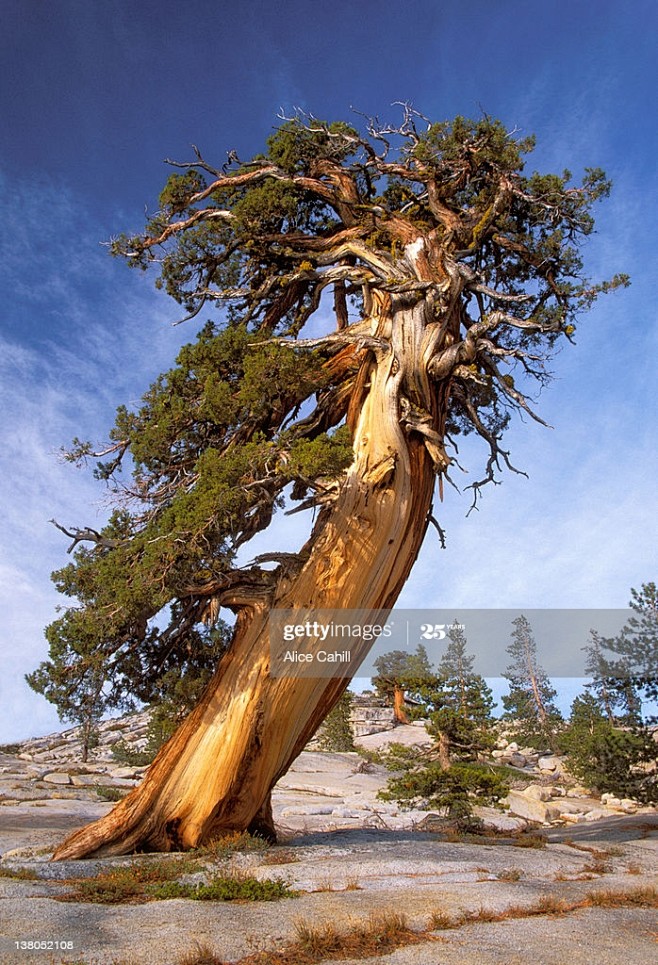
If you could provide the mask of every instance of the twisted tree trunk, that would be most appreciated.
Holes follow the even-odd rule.
[[[385,610],[393,605],[419,552],[429,516],[435,480],[436,441],[443,433],[446,388],[439,389],[427,378],[427,368],[442,331],[422,300],[410,303],[375,293],[372,326],[375,347],[368,353],[366,385],[354,432],[354,459],[335,502],[320,515],[308,545],[308,560],[294,577],[282,575],[275,588],[241,601],[233,643],[197,707],[160,752],[142,782],[105,817],[73,834],[55,851],[55,860],[141,851],[191,848],[225,831],[249,829],[274,834],[269,793],[307,743],[348,684],[347,678],[271,677],[268,617],[272,607],[301,611],[335,609]],[[402,426],[404,410],[429,415],[433,430],[414,430],[412,422]],[[356,663],[373,644],[369,643],[353,655]]]

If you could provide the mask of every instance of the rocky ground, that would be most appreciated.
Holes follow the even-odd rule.
[[[179,880],[195,883],[222,874],[284,879],[299,896],[271,902],[237,903],[171,898],[143,903],[100,904],[66,898],[80,889],[76,882],[158,858],[49,863],[51,851],[68,832],[102,814],[113,805],[106,800],[137,784],[145,769],[116,763],[111,748],[120,740],[138,748],[146,742],[147,716],[138,714],[121,721],[105,721],[92,761],[82,765],[76,730],[24,743],[0,758],[0,962],[99,963],[106,965],[177,965],[197,942],[215,949],[218,961],[239,962],[257,950],[281,948],[299,938],[300,922],[328,924],[345,930],[375,914],[402,913],[422,940],[402,942],[401,947],[379,958],[343,957],[341,961],[380,962],[384,965],[435,965],[537,962],[547,965],[578,965],[595,959],[598,965],[644,965],[655,958],[658,929],[654,902],[658,883],[658,814],[631,801],[596,799],[567,779],[560,758],[541,758],[530,749],[502,742],[495,756],[517,770],[519,779],[505,811],[481,810],[480,817],[498,836],[472,838],[443,834],[437,816],[424,811],[405,812],[376,798],[388,772],[356,755],[305,751],[274,791],[274,809],[282,843],[261,851],[222,850],[199,855]],[[419,744],[426,734],[415,725],[363,736],[368,724],[362,722],[360,743],[371,748],[391,740]],[[309,961],[292,950],[287,963]],[[21,943],[37,942],[47,947],[21,947]],[[654,908],[646,897],[652,887]]]

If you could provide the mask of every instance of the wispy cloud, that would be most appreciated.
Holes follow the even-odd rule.
[[[0,181],[2,216],[8,243],[0,261],[0,280],[9,297],[3,300],[3,333],[0,337],[0,406],[4,414],[0,452],[0,501],[3,511],[3,538],[0,550],[2,609],[2,698],[4,710],[0,739],[11,740],[57,724],[55,711],[28,689],[22,677],[48,655],[42,628],[54,618],[58,599],[48,576],[66,562],[66,539],[47,521],[53,517],[65,524],[99,525],[108,513],[103,488],[87,473],[63,462],[57,452],[77,435],[97,442],[105,439],[117,404],[138,399],[152,378],[171,363],[179,344],[193,335],[170,326],[171,313],[141,277],[112,262],[98,244],[99,229],[66,191],[49,184],[12,183]],[[52,325],[42,325],[46,313]]]

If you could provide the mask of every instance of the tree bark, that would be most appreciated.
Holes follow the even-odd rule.
[[[403,724],[408,724],[409,722],[408,716],[405,709],[405,690],[397,686],[394,688],[394,718],[396,722]]]
[[[445,733],[440,732],[438,736],[438,761],[441,768],[444,771],[449,769],[451,765],[450,748],[450,739]]]
[[[192,848],[227,831],[251,829],[273,836],[270,789],[294,761],[347,686],[348,678],[271,677],[268,617],[272,607],[306,611],[317,609],[385,610],[393,605],[417,556],[426,529],[434,488],[435,468],[423,434],[405,430],[400,423],[402,397],[432,416],[433,425],[442,433],[445,401],[427,377],[427,366],[436,347],[437,323],[422,301],[411,303],[375,293],[372,317],[372,332],[383,344],[368,354],[369,388],[363,399],[354,434],[354,459],[335,502],[321,513],[309,542],[309,558],[294,577],[282,575],[274,590],[245,602],[239,611],[232,645],[198,705],[158,755],[142,783],[103,818],[71,835],[55,852],[55,860],[128,853],[138,850],[176,850]],[[360,660],[372,645],[368,642],[356,656]]]

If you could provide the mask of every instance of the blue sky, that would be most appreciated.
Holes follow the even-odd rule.
[[[0,550],[0,742],[56,729],[56,711],[26,687],[22,676],[47,655],[42,628],[53,619],[58,600],[48,574],[66,561],[66,541],[47,521],[97,526],[107,510],[103,491],[88,475],[58,461],[57,450],[75,435],[102,441],[118,404],[137,400],[155,374],[170,364],[179,345],[195,336],[193,325],[172,327],[178,307],[153,291],[152,280],[112,261],[100,243],[120,231],[140,228],[145,204],[152,209],[167,172],[163,158],[188,159],[193,142],[220,165],[231,148],[244,157],[261,149],[279,110],[298,106],[326,119],[349,117],[350,108],[392,119],[391,102],[405,99],[434,119],[485,112],[538,139],[531,165],[557,171],[601,165],[615,182],[612,198],[599,209],[598,232],[586,249],[590,273],[599,279],[624,270],[632,275],[632,288],[606,298],[581,322],[576,345],[561,353],[553,367],[557,377],[537,404],[553,429],[518,422],[507,438],[514,460],[531,478],[506,476],[467,520],[468,498],[449,490],[439,513],[449,544],[442,552],[431,533],[400,602],[405,607],[624,607],[631,587],[656,578],[655,481],[658,473],[655,363],[658,347],[655,232],[658,191],[655,42],[658,8],[652,0],[543,0],[472,0],[468,4],[438,0],[305,2],[126,0],[4,0],[0,64],[0,271],[3,295],[0,311],[2,438],[0,449],[0,502],[3,520]],[[299,542],[299,523],[277,522],[276,545]],[[477,473],[483,453],[465,450],[461,462]]]

